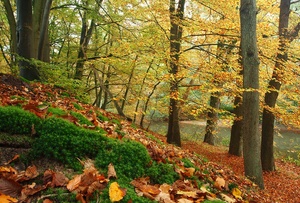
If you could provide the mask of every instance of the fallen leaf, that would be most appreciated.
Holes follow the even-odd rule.
[[[49,199],[45,199],[44,198],[43,203],[53,203],[53,201]]]
[[[14,198],[4,194],[0,193],[0,202],[3,203],[17,203],[18,201],[18,200]]]
[[[194,201],[188,199],[182,198],[180,200],[179,198],[177,202],[180,203],[193,203]]]
[[[215,181],[214,186],[215,187],[220,190],[223,190],[225,188],[226,182],[223,178],[219,177],[217,177]]]
[[[236,201],[236,200],[232,198],[227,195],[221,193],[220,196],[221,194],[222,199],[228,203],[235,203]]]
[[[237,188],[233,188],[232,190],[232,194],[235,198],[240,199],[242,199],[242,196],[241,198],[242,192]]]
[[[6,195],[8,195],[12,197],[16,198],[21,195],[22,186],[17,182],[13,180],[8,179],[0,176],[0,192]]]
[[[68,182],[67,186],[66,186],[68,190],[72,192],[73,191],[78,188],[79,184],[80,184],[82,175],[76,175],[75,177]]]
[[[125,190],[120,188],[119,184],[117,182],[113,182],[113,184],[112,182],[109,188],[109,197],[111,202],[116,202],[122,200],[125,195],[126,195],[126,191]]]
[[[21,156],[18,154],[16,154],[13,158],[3,165],[7,165],[19,158]]]
[[[107,175],[108,179],[113,178],[117,178],[117,175],[113,164],[111,162],[108,166],[108,171]]]

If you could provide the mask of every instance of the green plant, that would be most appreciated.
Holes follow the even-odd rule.
[[[150,177],[151,182],[156,184],[161,184],[166,183],[171,184],[176,181],[179,177],[179,175],[175,172],[173,164],[169,164],[153,162],[150,168],[147,169],[147,171],[146,175]]]
[[[202,203],[227,203],[221,200],[206,200]]]
[[[138,196],[133,186],[130,184],[131,180],[127,178],[123,177],[117,179],[117,181],[121,188],[125,188],[126,190],[126,194],[123,198],[123,199],[118,202],[123,203],[134,202],[141,203],[152,203],[157,201],[153,201],[147,198]],[[107,203],[111,203],[111,201],[109,199],[109,184],[108,187],[102,191],[100,198],[102,201],[100,202]]]
[[[97,117],[102,121],[109,121],[109,118],[105,116],[99,112],[97,112]]]
[[[74,102],[72,103],[75,109],[79,110],[83,110],[83,106],[82,108],[81,105],[78,104]]]
[[[78,119],[80,124],[84,125],[84,124],[89,126],[93,126],[93,123],[86,118],[85,116],[80,113],[72,111],[69,113],[76,118]]]
[[[64,110],[57,108],[52,107],[48,107],[47,112],[53,114],[53,115],[62,116],[67,114]]]
[[[76,170],[80,170],[81,166],[77,158],[84,158],[86,157],[93,158],[97,155],[98,149],[99,149],[106,145],[109,139],[98,132],[81,128],[76,126],[69,122],[60,118],[50,117],[44,121],[43,126],[40,130],[39,133],[41,136],[34,141],[32,149],[29,154],[29,157],[32,158],[44,157],[57,160],[63,163],[68,165]]]
[[[70,203],[72,202],[77,203],[78,201],[76,199],[76,195],[75,193],[71,193],[67,190],[62,188],[50,188],[42,192],[42,195],[49,196],[48,199],[49,199],[55,203]],[[41,200],[37,203],[42,203],[42,200]]]
[[[41,119],[39,118],[34,114],[30,112],[24,110],[18,107],[10,106],[6,107],[0,107],[0,131],[5,132],[7,132],[13,134],[30,134],[32,131],[33,126],[38,129],[41,124]]]
[[[184,167],[188,168],[193,167],[191,168],[196,168],[194,164],[187,158],[184,158],[180,160],[184,163]]]
[[[95,163],[97,167],[106,170],[107,166],[111,163],[114,165],[117,175],[122,174],[129,178],[133,179],[144,175],[146,171],[146,167],[147,167],[151,160],[147,150],[143,145],[135,141],[125,140],[112,140],[114,141],[107,142],[105,146],[100,149],[96,158]]]

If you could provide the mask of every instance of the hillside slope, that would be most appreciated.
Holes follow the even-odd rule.
[[[1,163],[0,198],[9,198],[3,194],[25,202],[33,202],[38,200],[46,202],[71,202],[75,201],[84,202],[149,202],[153,201],[166,202],[298,202],[299,194],[299,168],[295,166],[290,174],[281,171],[271,174],[265,174],[267,178],[267,187],[266,191],[261,191],[247,179],[243,177],[242,158],[228,157],[225,150],[199,143],[185,141],[182,148],[167,144],[163,136],[145,131],[118,116],[79,101],[65,89],[39,83],[27,84],[9,75],[0,74],[0,106],[18,106],[32,113],[43,123],[41,127],[30,125],[27,134],[22,136],[17,133],[1,133]],[[62,153],[72,160],[63,164],[66,158],[59,155],[54,159],[36,156],[28,162],[14,156],[34,149],[47,152],[47,139],[53,138],[51,132],[57,130],[51,126],[57,123],[64,125],[58,133],[68,128],[75,134],[79,131],[83,134],[95,138],[100,134],[108,138],[103,138],[105,145],[94,147],[93,140],[87,145],[82,144],[86,140],[74,141],[75,137],[70,140],[68,135],[65,143],[83,147],[74,151],[74,147],[68,149],[61,149],[56,153]],[[52,149],[63,142],[58,135],[52,139],[52,147],[48,153],[52,153]],[[76,128],[66,123],[52,119],[53,116],[75,124]],[[73,165],[77,158],[81,159],[82,168],[77,168],[78,164]],[[143,144],[147,154],[142,154],[143,149],[133,141]],[[151,160],[144,165],[139,160],[147,160],[148,155]],[[42,184],[31,185],[28,181],[33,182],[42,182]],[[26,173],[28,177],[25,181],[20,181]],[[92,149],[96,152],[83,151],[85,148]],[[65,195],[61,195],[57,188],[61,189]],[[29,171],[35,171],[32,176],[28,175]],[[19,193],[10,193],[17,188]],[[65,200],[66,196],[72,196],[71,199]],[[50,130],[46,131],[48,121]],[[91,157],[95,160],[96,164],[89,159]],[[114,162],[115,167],[107,163]],[[60,177],[59,182],[55,177]],[[83,154],[75,154],[79,151]],[[81,172],[81,176],[75,175]],[[87,181],[84,177],[90,177]],[[272,183],[275,179],[278,183]],[[145,198],[139,199],[139,195]],[[39,153],[32,151],[35,155]],[[104,159],[109,156],[109,160]]]

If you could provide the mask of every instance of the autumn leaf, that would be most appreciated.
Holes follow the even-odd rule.
[[[17,203],[18,201],[18,200],[14,198],[4,194],[0,193],[0,202],[3,203]]]
[[[68,190],[72,192],[73,191],[78,188],[78,187],[80,184],[82,175],[76,175],[75,177],[68,182],[67,186],[66,186]]]
[[[109,197],[111,202],[116,202],[122,200],[123,198],[126,194],[126,190],[122,189],[117,182],[113,182],[113,184],[112,182],[109,188]]]
[[[223,190],[225,188],[226,182],[223,178],[219,177],[217,177],[214,184],[214,187],[220,190]]]
[[[8,195],[15,198],[19,196],[21,192],[22,188],[22,186],[17,182],[13,180],[8,179],[0,176],[0,192],[6,195]]]
[[[65,186],[68,181],[68,180],[65,175],[60,172],[54,172],[54,171],[49,169],[44,172],[44,178],[43,176],[44,184],[48,184],[49,183],[51,187],[56,187]]]
[[[117,175],[113,164],[111,162],[108,166],[108,170],[107,177],[108,179],[113,178],[117,178]]]
[[[237,188],[233,188],[232,190],[232,194],[235,198],[240,199],[242,199],[242,196],[241,198],[242,192]]]

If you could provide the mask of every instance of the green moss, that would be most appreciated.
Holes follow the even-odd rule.
[[[146,167],[147,167],[151,159],[146,148],[141,144],[137,142],[128,140],[114,140],[101,147],[95,161],[96,167],[106,170],[106,169],[110,162],[114,165],[117,175],[122,174],[129,178],[133,179],[144,175],[146,171]]]
[[[118,202],[123,203],[131,202],[142,203],[151,203],[156,202],[144,197],[141,197],[136,194],[134,187],[130,184],[131,180],[123,177],[124,178],[118,178],[118,180],[117,181],[121,188],[125,188],[126,190],[126,194],[122,200]],[[109,199],[109,184],[107,188],[103,190],[103,191],[100,198],[102,203],[111,203],[111,201]]]
[[[62,116],[67,114],[64,110],[57,108],[49,107],[47,111],[49,112],[47,113],[52,113],[53,115]]]
[[[86,118],[85,116],[80,113],[72,111],[69,113],[80,121],[78,122],[83,125],[93,126],[93,123]]]
[[[71,123],[67,121],[60,118],[50,117],[43,122],[43,127],[39,131],[40,137],[35,140],[31,151],[29,157],[32,159],[40,157],[44,157],[57,160],[71,167],[76,170],[80,170],[81,166],[77,158],[87,158],[85,157],[93,158],[97,155],[98,149],[102,148],[108,142],[108,138],[104,136],[100,133],[95,131],[85,129],[78,127]]]
[[[151,182],[155,184],[161,184],[166,183],[171,184],[175,182],[179,177],[179,175],[175,172],[174,167],[172,164],[168,164],[162,163],[153,162],[151,167],[147,169],[147,171],[146,175],[150,177]]]
[[[97,117],[102,121],[109,121],[109,118],[105,116],[99,112],[97,112]]]
[[[76,199],[76,194],[74,193],[70,193],[67,189],[59,188],[50,188],[42,192],[42,195],[46,195],[45,196],[49,195],[48,199],[49,199],[55,203],[77,203],[78,201]],[[41,200],[37,202],[40,203],[44,202]]]
[[[6,107],[0,107],[0,131],[9,133],[14,134],[31,134],[32,129],[32,125],[33,126],[38,129],[41,124],[41,119],[39,118],[34,114],[24,110],[18,107],[10,106]]]
[[[82,107],[78,104],[74,102],[72,103],[75,109],[79,110],[83,110],[83,107]]]

